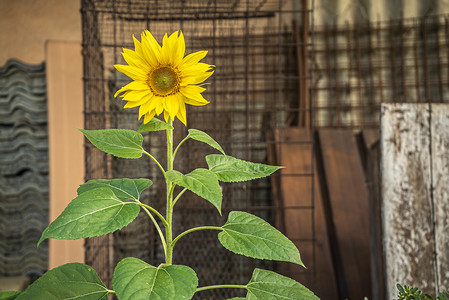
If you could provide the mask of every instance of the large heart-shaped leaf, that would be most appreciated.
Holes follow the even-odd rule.
[[[201,142],[205,143],[219,151],[224,155],[225,155],[225,153],[221,146],[211,137],[206,133],[202,131],[194,129],[189,129],[187,138],[188,137]]]
[[[282,167],[249,162],[235,158],[230,156],[213,154],[206,156],[206,160],[210,170],[215,173],[220,181],[227,182],[238,182],[250,180],[265,177],[270,175],[274,172]]]
[[[148,179],[143,178],[139,179],[134,179],[122,178],[120,179],[96,179],[90,180],[79,187],[77,191],[78,195],[93,189],[102,188],[109,188],[119,199],[124,201],[132,199],[135,200],[139,200],[141,192],[152,185],[152,181]]]
[[[173,126],[160,120],[156,118],[152,118],[148,123],[144,124],[141,125],[137,131],[138,132],[154,131],[167,130],[173,129]]]
[[[173,170],[167,172],[166,176],[169,180],[178,185],[184,187],[188,189],[199,196],[207,200],[215,206],[221,215],[222,192],[216,175],[212,172],[206,169],[200,169],[195,170],[188,174],[184,175],[177,171]]]
[[[301,260],[300,253],[294,244],[278,230],[262,219],[249,213],[238,211],[234,211],[229,214],[227,222],[222,227],[223,231],[219,233],[218,237],[221,244],[227,249],[235,253],[254,258],[272,260],[283,261],[295,263],[304,266]]]
[[[281,275],[274,272],[260,269],[255,269],[251,279],[246,287],[248,291],[246,299],[250,300],[273,299],[300,300],[320,300],[315,294],[299,283],[290,278]]]
[[[171,265],[163,267],[168,274],[169,274],[173,281],[175,292],[175,297],[174,299],[178,300],[191,299],[195,293],[198,285],[198,279],[196,274],[194,270],[189,267],[182,265]]]
[[[117,129],[88,130],[79,129],[93,145],[102,151],[121,158],[140,158],[144,151],[142,147],[143,137],[140,133],[131,130]]]
[[[97,188],[81,194],[70,202],[66,208],[44,231],[38,243],[38,245],[44,240],[48,238],[65,239],[72,239],[85,238],[102,235],[109,233],[122,228],[127,225],[136,218],[139,212],[139,206],[133,202],[126,202],[121,200],[108,188]]]
[[[152,299],[169,300],[174,299],[178,300],[191,299],[195,293],[198,283],[198,279],[195,272],[190,267],[179,265],[164,265],[157,267],[152,266],[136,258],[128,257],[119,262],[116,267],[113,274],[112,285],[117,295],[120,300],[147,299]]]
[[[94,269],[87,265],[79,263],[70,263],[55,268],[47,272],[32,284],[23,292],[19,294],[16,300],[56,300],[73,299],[96,300],[107,300],[108,291]]]

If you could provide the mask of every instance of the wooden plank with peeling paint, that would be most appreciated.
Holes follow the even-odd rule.
[[[431,104],[431,131],[432,141],[431,149],[433,194],[435,229],[435,243],[436,257],[437,279],[437,291],[449,290],[449,221],[448,217],[449,207],[449,105],[445,104]]]
[[[433,208],[431,190],[431,160],[430,113],[428,104],[383,104],[381,111],[381,138],[382,160],[381,168],[382,172],[382,204],[387,293],[388,299],[393,299],[397,294],[396,284],[399,283],[419,287],[426,293],[435,294],[435,246],[433,222]]]

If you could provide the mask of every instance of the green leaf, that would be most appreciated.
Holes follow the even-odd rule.
[[[271,299],[309,300],[319,300],[319,298],[311,291],[299,283],[290,278],[281,275],[274,272],[255,268],[251,279],[247,286],[248,293],[246,299],[250,300]]]
[[[198,285],[198,279],[196,274],[194,270],[189,267],[181,265],[171,265],[163,267],[169,274],[173,281],[175,292],[175,299],[191,299],[195,293]]]
[[[245,212],[238,211],[234,211],[229,214],[227,222],[222,227],[223,231],[218,234],[219,241],[225,248],[235,253],[254,258],[261,259],[273,260],[291,262],[304,266],[301,260],[300,253],[294,244],[285,236],[275,228],[261,218]]]
[[[187,137],[191,138],[198,141],[205,143],[219,151],[224,155],[225,155],[225,153],[221,146],[211,137],[209,135],[202,131],[194,129],[189,129],[188,132],[189,132]]]
[[[140,158],[144,150],[142,149],[143,137],[140,133],[131,130],[117,129],[91,130],[87,130],[79,129],[93,145],[102,151],[121,158]]]
[[[206,156],[206,160],[210,170],[215,173],[220,181],[227,182],[238,182],[250,180],[265,177],[270,175],[274,172],[282,167],[249,162],[245,161],[229,156],[228,156],[214,154]]]
[[[16,297],[22,292],[16,291],[4,291],[0,292],[0,300],[9,300],[16,299]]]
[[[148,179],[143,178],[139,179],[133,179],[124,178],[120,179],[96,179],[90,180],[79,187],[77,191],[78,195],[93,189],[102,188],[108,188],[114,193],[117,198],[124,201],[132,199],[135,200],[139,200],[141,192],[152,185],[152,181]]]
[[[153,131],[168,130],[173,129],[173,126],[160,120],[156,118],[152,118],[147,124],[142,124],[137,131],[138,133],[149,131]]]
[[[405,293],[405,292],[402,286],[400,286],[402,285],[398,283],[397,285],[396,283],[396,286],[400,293]]]
[[[119,262],[116,267],[113,274],[112,285],[117,295],[120,300],[145,299],[157,299],[164,300],[177,299],[191,299],[195,293],[198,283],[198,279],[195,272],[191,268],[181,265],[163,265],[156,267],[150,265],[136,258],[128,257]]]
[[[55,300],[72,299],[95,300],[107,300],[108,291],[94,269],[87,265],[79,263],[70,263],[55,268],[47,272],[26,289],[26,290],[17,297],[16,300]]]
[[[229,298],[226,300],[244,300],[248,298],[240,297],[232,297],[234,298]]]
[[[177,171],[173,170],[167,172],[166,175],[169,180],[178,185],[188,189],[199,196],[207,200],[216,207],[221,216],[222,193],[217,177],[214,173],[206,169],[199,168],[195,170],[188,174],[184,175]]]
[[[98,188],[83,193],[71,201],[64,211],[45,229],[38,243],[38,245],[44,240],[48,238],[65,239],[72,239],[85,238],[102,235],[109,233],[122,228],[128,224],[137,217],[140,209],[136,203],[132,202],[125,202],[121,200],[108,188]]]

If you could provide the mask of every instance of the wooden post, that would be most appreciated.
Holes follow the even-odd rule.
[[[441,104],[383,104],[381,122],[382,176],[382,210],[386,272],[387,296],[391,299],[397,295],[396,283],[420,287],[425,293],[434,294],[448,288],[449,253],[447,249],[449,244],[449,226],[446,215],[449,208],[449,195],[448,191],[449,181],[448,173],[449,159],[448,155],[449,143],[449,106]]]
[[[439,291],[449,290],[449,221],[448,217],[449,209],[449,105],[445,104],[431,104],[431,133],[432,137],[431,141],[432,157],[432,182],[434,206],[434,214],[435,238],[437,278],[437,287]]]

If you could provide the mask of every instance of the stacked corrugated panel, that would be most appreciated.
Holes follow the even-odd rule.
[[[32,66],[23,64],[17,61],[9,60],[0,70],[0,276],[13,276],[26,275],[33,279],[41,275],[47,269],[48,261],[48,246],[45,242],[37,249],[36,244],[48,223],[48,145],[45,65]]]

